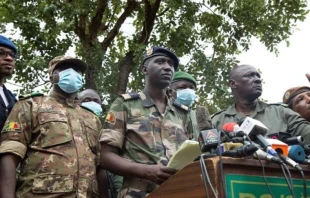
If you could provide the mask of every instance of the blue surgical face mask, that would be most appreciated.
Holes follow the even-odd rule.
[[[194,90],[189,88],[185,89],[183,89],[175,91],[177,92],[177,98],[176,100],[180,103],[189,107],[192,105],[197,97]]]
[[[85,102],[81,103],[81,105],[87,108],[99,116],[100,114],[101,116],[102,110],[101,105],[93,101],[88,101],[90,102]]]
[[[73,93],[78,91],[83,85],[82,75],[77,72],[73,69],[71,68],[69,68],[60,72],[59,73],[59,82],[57,83],[58,85],[64,92],[69,93]]]

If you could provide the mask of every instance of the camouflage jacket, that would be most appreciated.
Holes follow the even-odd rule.
[[[117,98],[112,105],[104,123],[104,128],[100,138],[100,142],[104,142],[120,149],[120,155],[124,158],[132,162],[152,165],[153,164],[158,164],[167,165],[168,161],[185,140],[193,138],[192,126],[189,126],[189,116],[187,108],[178,104],[172,105],[169,99],[165,112],[163,115],[159,112],[155,104],[146,91],[144,91],[137,94],[123,94],[122,97]],[[121,194],[125,196],[124,192],[130,192],[123,188]]]
[[[101,127],[100,121],[93,113],[81,108],[78,104],[77,100],[67,99],[53,91],[49,96],[34,96],[23,99],[16,104],[8,118],[2,131],[2,138],[0,148],[0,153],[11,153],[21,157],[21,171],[16,190],[16,197],[82,197],[84,198],[97,196],[96,166],[99,149],[98,138]]]

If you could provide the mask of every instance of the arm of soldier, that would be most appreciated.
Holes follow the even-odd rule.
[[[0,188],[1,192],[0,197],[15,197],[15,182],[16,174],[15,169],[20,161],[25,156],[27,149],[27,139],[31,137],[30,129],[31,119],[30,112],[30,104],[24,101],[20,101],[15,105],[6,121],[1,133],[0,158]]]
[[[101,147],[100,164],[101,168],[106,169],[118,175],[121,175],[125,177],[137,177],[143,179],[149,180],[158,184],[162,183],[172,176],[172,175],[176,173],[176,170],[160,165],[153,165],[141,164],[128,161],[118,155],[119,151],[119,148],[106,144],[108,143],[101,142]]]
[[[297,113],[288,108],[283,107],[283,114],[281,115],[284,115],[287,122],[288,127],[288,131],[287,132],[292,134],[294,136],[301,136],[304,138],[305,144],[310,144],[310,125],[308,121],[303,118]]]
[[[5,154],[0,156],[0,197],[13,198],[15,197],[15,184],[16,186],[15,174],[16,168],[20,160],[21,159],[17,156],[13,154]]]

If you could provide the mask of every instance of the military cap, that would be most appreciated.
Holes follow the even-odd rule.
[[[17,48],[12,41],[11,41],[7,38],[1,35],[0,36],[0,46],[8,47],[8,48],[12,49],[15,54],[17,54],[17,50],[18,52]]]
[[[150,58],[157,56],[165,56],[170,58],[174,61],[174,65],[175,71],[177,71],[179,64],[179,60],[177,56],[174,53],[167,49],[162,47],[153,47],[149,49],[148,49],[145,55],[144,56],[143,63]]]
[[[197,83],[193,76],[188,73],[180,71],[176,72],[175,72],[172,82],[176,82],[182,80],[184,80],[192,82],[195,86],[196,88],[197,84]]]
[[[49,66],[48,71],[49,69],[49,74],[52,75],[52,73],[55,69],[67,64],[70,64],[75,66],[80,69],[82,73],[86,73],[85,72],[87,68],[87,64],[83,61],[77,58],[72,57],[68,56],[57,56],[49,62]]]
[[[293,98],[302,93],[307,92],[309,91],[310,93],[310,87],[304,86],[300,86],[298,87],[294,87],[289,89],[284,93],[283,98],[283,103],[288,105],[291,109],[291,101],[292,103]]]

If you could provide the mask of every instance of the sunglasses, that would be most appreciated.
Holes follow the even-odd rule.
[[[7,57],[8,55],[14,59],[15,61],[18,57],[18,55],[13,52],[6,51],[4,50],[0,50],[0,57],[3,58]]]

